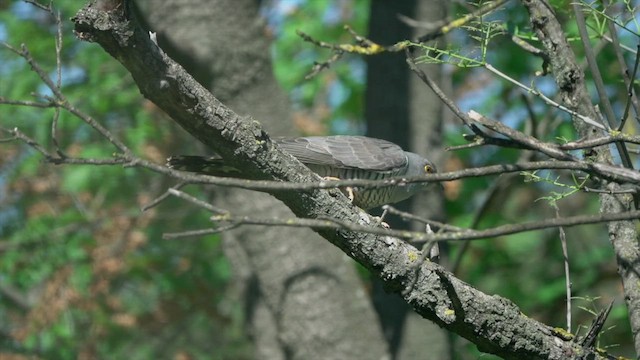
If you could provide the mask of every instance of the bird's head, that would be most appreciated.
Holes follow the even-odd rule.
[[[406,177],[411,177],[432,174],[437,172],[436,166],[430,161],[422,156],[421,155],[409,152],[406,152],[408,168],[407,167]],[[423,183],[414,183],[409,185],[408,191],[414,193],[425,189],[434,185],[439,187],[443,187],[440,183],[430,182],[425,182]]]

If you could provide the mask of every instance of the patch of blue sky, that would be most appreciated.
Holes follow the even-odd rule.
[[[516,128],[530,116],[527,110],[524,106],[510,106],[502,115],[500,121],[506,125],[512,128]]]
[[[61,81],[63,86],[78,84],[84,82],[86,78],[86,72],[83,68],[76,66],[61,66]],[[44,95],[49,96],[53,95],[51,90],[45,84],[41,84],[38,88],[38,93]],[[49,74],[51,79],[55,82],[58,74],[54,71]]]
[[[463,112],[467,112],[471,110],[482,111],[486,108],[486,104],[490,102],[491,99],[497,97],[502,90],[502,84],[497,81],[492,81],[486,86],[482,87],[466,92],[457,102],[458,106]]]
[[[315,49],[311,48],[304,48],[306,49],[302,49],[296,53],[294,59],[296,63],[303,64],[311,64],[318,59],[319,54],[318,53]]]
[[[326,7],[324,12],[322,16],[322,20],[324,24],[332,26],[342,23],[344,21],[342,17],[342,8],[341,4],[337,3],[332,3]]]
[[[543,77],[536,77],[533,84],[524,84],[530,86],[539,91],[548,97],[554,96],[556,92],[556,85],[554,81],[551,76],[547,76]]]
[[[6,206],[0,209],[0,236],[4,236],[4,234],[10,226],[14,226],[19,220],[19,213],[16,207],[6,207]],[[3,184],[4,180],[0,179],[0,186],[4,186]]]
[[[330,108],[334,109],[342,105],[349,97],[351,93],[350,89],[344,85],[344,83],[338,80],[333,80],[329,85],[327,89],[327,101]]]
[[[365,133],[366,127],[363,122],[352,119],[341,117],[337,117],[331,121],[330,126],[330,134],[349,135],[361,135]]]
[[[17,1],[12,4],[12,6],[10,10],[18,19],[23,20],[41,20],[48,19],[50,15],[48,12],[40,10],[35,6],[23,1]]]
[[[261,15],[265,18],[269,27],[273,30],[276,35],[280,33],[283,23],[289,15],[296,11],[301,6],[307,1],[305,0],[272,0],[263,2],[263,5],[260,10]]]
[[[303,103],[305,99],[305,95],[304,88],[301,86],[296,86],[290,91],[289,95],[292,102],[292,105],[294,109],[299,110],[303,108],[304,108]]]
[[[7,191],[5,187],[6,187],[8,181],[7,179],[15,170],[19,163],[20,163],[27,157],[36,152],[30,148],[25,146],[23,151],[15,158],[9,161],[5,162],[4,166],[0,167],[0,203],[5,204],[13,204],[9,194],[16,195]],[[20,213],[17,207],[12,205],[0,207],[0,236],[3,236],[6,231],[20,221]]]
[[[10,57],[6,57],[7,53],[0,53],[0,75],[7,75],[12,73],[16,71],[25,65],[24,61],[20,58]],[[2,89],[2,82],[0,82],[0,89]]]
[[[8,40],[8,32],[5,24],[1,22],[0,23],[0,41],[7,42]]]
[[[501,116],[500,121],[513,128],[518,127],[521,123],[529,118],[529,113],[524,106],[517,106],[517,103],[508,104],[503,108],[504,112]],[[543,77],[541,78],[536,78],[535,83],[523,84],[540,92],[550,98],[552,98],[556,92],[555,82],[549,77]],[[532,104],[534,112],[539,114],[545,111],[549,107],[537,101],[533,101]],[[514,96],[511,96],[511,101],[516,102],[520,101],[520,94],[526,94],[526,92],[522,89],[514,87]]]
[[[359,84],[364,84],[366,80],[366,70],[367,68],[366,63],[363,58],[359,57],[349,57],[348,64],[351,72],[352,78]]]

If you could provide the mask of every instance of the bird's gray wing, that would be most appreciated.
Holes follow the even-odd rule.
[[[395,170],[406,165],[407,159],[404,151],[396,144],[383,140],[360,136],[336,135],[338,136],[289,138],[275,138],[276,143],[285,151],[293,155],[305,164],[329,166],[346,169],[357,169],[379,171]]]

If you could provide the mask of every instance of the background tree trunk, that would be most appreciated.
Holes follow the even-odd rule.
[[[442,165],[443,155],[441,133],[443,118],[443,105],[437,96],[409,70],[403,53],[367,57],[367,78],[365,115],[368,135],[392,141],[407,149],[427,157],[437,165]],[[396,358],[411,359],[423,357],[426,352],[434,359],[451,359],[447,333],[434,324],[426,321],[412,310],[408,304],[396,296],[387,294],[379,281],[375,279],[375,306],[380,315],[385,335]],[[423,30],[410,28],[399,19],[398,14],[426,22],[440,21],[446,17],[446,2],[440,0],[418,1],[394,1],[372,0],[368,38],[382,45],[390,45],[402,40],[416,38]],[[433,219],[444,219],[443,193],[431,191],[417,196],[396,206],[423,217]],[[422,66],[432,78],[439,79],[443,76],[441,66]],[[388,219],[392,228],[409,228],[408,224],[396,219]]]
[[[256,358],[274,359],[291,358],[310,359],[387,358],[387,346],[369,299],[350,259],[311,230],[276,227],[243,227],[224,234],[225,251],[235,270],[238,294],[245,300],[248,327],[256,348]],[[140,1],[142,14],[148,22],[151,30],[157,32],[161,47],[177,60],[218,98],[239,113],[247,113],[265,125],[271,135],[292,135],[289,103],[286,95],[280,88],[272,74],[270,54],[263,24],[258,12],[258,2],[250,0],[184,0],[179,2]],[[269,195],[252,191],[230,190],[218,192],[216,188],[216,204],[238,213],[288,218],[293,216],[289,209]]]

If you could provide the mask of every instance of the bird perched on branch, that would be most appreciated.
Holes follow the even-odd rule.
[[[324,136],[288,138],[271,138],[283,151],[288,152],[320,176],[332,179],[355,179],[378,180],[394,177],[408,177],[436,173],[436,167],[427,159],[417,154],[405,151],[399,146],[388,141],[361,136],[335,135],[337,136]],[[353,204],[364,209],[369,209],[404,200],[427,188],[430,183],[413,183],[377,188],[347,189]],[[219,156],[173,156],[168,159],[168,166],[175,169],[220,176],[241,176],[241,172]]]

